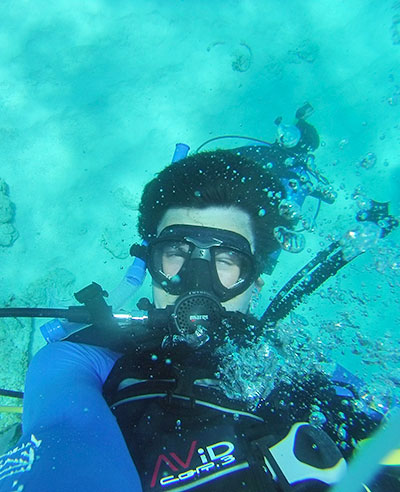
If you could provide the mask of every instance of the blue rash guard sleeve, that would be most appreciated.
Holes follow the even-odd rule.
[[[47,345],[36,354],[29,367],[26,380],[23,419],[23,434],[15,449],[0,457],[0,492],[22,491],[27,492],[73,491],[78,492],[92,490],[97,492],[124,491],[142,491],[138,474],[117,423],[102,395],[103,384],[120,354],[98,347],[67,342],[58,342]]]

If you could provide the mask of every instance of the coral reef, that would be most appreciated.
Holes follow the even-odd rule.
[[[22,296],[27,305],[36,306],[62,307],[70,304],[73,297],[74,285],[76,280],[75,275],[65,268],[55,268],[36,280],[29,284]]]
[[[0,359],[0,387],[3,388],[18,391],[23,391],[25,375],[29,361],[28,348],[30,343],[32,326],[31,320],[25,319],[6,318],[0,320],[0,344],[1,348]],[[11,427],[20,425],[21,417],[20,413],[8,412],[0,412],[0,448],[3,440],[3,433],[7,431]],[[22,405],[21,400],[4,397],[0,397],[0,406],[18,406]],[[11,306],[11,299],[0,302],[2,306]],[[4,436],[6,447],[10,442],[11,436]],[[16,306],[20,304],[20,299],[12,299]]]
[[[39,327],[45,320],[24,318],[2,318],[0,322],[0,387],[12,390],[23,391],[25,375],[31,357],[45,343],[39,332]],[[65,268],[55,268],[32,282],[28,286],[22,293],[9,295],[8,297],[0,297],[0,305],[4,307],[19,306],[38,306],[61,307],[71,304],[75,281],[75,276]],[[16,412],[4,412],[0,413],[0,454],[7,448],[11,447],[20,432],[21,415]],[[18,406],[22,404],[21,400],[0,396],[0,406]]]
[[[252,61],[252,51],[250,47],[243,41],[239,43],[239,47],[235,49],[231,56],[232,56],[232,68],[234,71],[245,72],[250,68]]]
[[[400,6],[400,1],[396,1],[392,6],[392,8],[395,12],[392,18],[391,32],[392,34],[392,44],[395,45],[400,45],[400,12],[399,14]]]
[[[12,203],[9,197],[5,194],[1,194],[0,197],[0,223],[7,223],[12,221],[14,217],[14,208]]]
[[[118,187],[113,193],[116,200],[124,207],[130,210],[134,211],[138,210],[138,206],[140,201],[140,193],[136,192],[137,193],[133,193],[126,187]]]
[[[14,224],[8,223],[4,223],[6,224],[0,224],[0,247],[10,247],[15,241],[18,238],[19,234],[18,232],[13,225]]]
[[[246,42],[242,41],[233,48],[231,44],[224,41],[216,41],[207,46],[207,51],[210,52],[216,47],[222,47],[222,50],[217,54],[220,56],[229,56],[231,60],[231,66],[233,71],[244,72],[248,71],[251,66],[253,58],[252,51],[250,47]]]
[[[114,258],[125,259],[129,257],[129,250],[131,242],[129,240],[129,236],[125,237],[126,235],[122,229],[118,227],[106,227],[103,232],[102,236],[101,243],[104,248],[111,253]]]
[[[288,59],[289,63],[293,63],[297,64],[302,62],[313,63],[317,58],[319,54],[319,46],[314,42],[309,39],[302,40],[294,49],[288,51]]]
[[[22,433],[21,422],[17,422],[12,424],[4,430],[4,431],[0,433],[0,455],[4,454],[15,446]]]
[[[0,179],[0,194],[3,195],[7,195],[8,197],[9,192],[9,188],[7,183],[1,178]]]
[[[15,215],[15,206],[12,202],[9,197],[9,188],[7,183],[0,177],[0,247],[10,247],[15,242],[19,235],[13,224],[14,219]]]

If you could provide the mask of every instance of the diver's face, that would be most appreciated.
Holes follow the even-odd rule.
[[[217,228],[237,233],[244,237],[249,241],[251,248],[254,254],[254,239],[251,227],[250,216],[245,212],[235,207],[225,207],[213,206],[204,209],[182,208],[174,208],[167,210],[158,227],[157,235],[168,226],[177,225],[188,225]],[[254,285],[254,282],[246,291],[232,299],[221,304],[229,311],[239,311],[247,314]],[[168,305],[174,304],[178,297],[168,293],[153,281],[153,295],[154,303],[156,308],[164,308]],[[222,283],[228,287],[237,280],[238,273],[235,269],[235,264],[228,268],[225,262],[221,258],[219,275]],[[164,266],[164,272],[174,275],[180,267],[172,263]],[[179,259],[175,259],[172,261],[179,261]],[[171,272],[167,271],[170,267]]]

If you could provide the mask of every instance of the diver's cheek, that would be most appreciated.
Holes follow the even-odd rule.
[[[164,291],[165,290],[154,281],[152,285],[153,295],[153,300],[154,304],[157,309],[164,309],[167,305],[171,305],[175,304],[175,303],[178,298],[178,296],[170,294]]]
[[[222,303],[226,310],[231,311],[237,311],[241,312],[245,314],[248,313],[249,308],[252,295],[255,284],[256,283],[252,283],[246,291],[232,299],[228,301]],[[156,308],[161,309],[165,308],[169,305],[174,305],[179,296],[170,294],[164,291],[165,290],[154,281],[152,286],[153,292],[153,301]]]
[[[248,313],[249,308],[253,290],[255,283],[252,283],[246,291],[232,299],[221,304],[226,308],[227,311],[238,311],[245,314]]]

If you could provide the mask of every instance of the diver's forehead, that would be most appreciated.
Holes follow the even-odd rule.
[[[213,206],[201,209],[185,207],[179,208],[171,208],[167,210],[159,224],[157,230],[158,236],[162,230],[169,226],[181,224],[222,229],[237,233],[246,238],[249,242],[254,252],[254,239],[251,226],[251,220],[249,214],[242,210],[236,207],[225,207]]]

